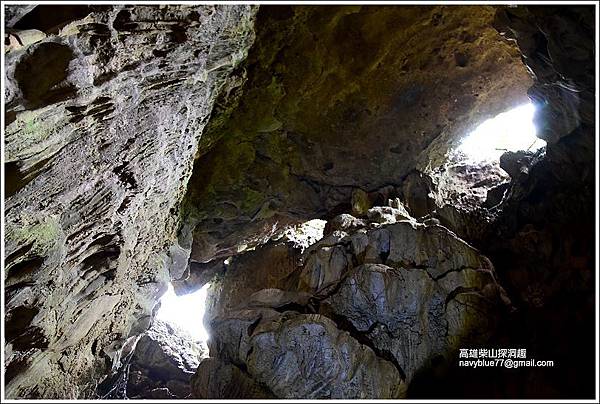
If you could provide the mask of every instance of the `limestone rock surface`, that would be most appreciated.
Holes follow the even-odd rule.
[[[5,133],[6,210],[5,265],[7,327],[12,330],[6,346],[6,396],[12,398],[94,398],[96,386],[111,367],[119,366],[120,349],[149,326],[154,305],[166,288],[170,271],[179,272],[176,264],[182,255],[185,269],[189,252],[177,247],[178,209],[190,176],[199,141],[215,101],[252,43],[255,8],[248,6],[115,6],[62,6],[51,12],[44,6],[12,11],[8,28],[17,30],[38,29],[46,37],[5,53],[6,128]]]
[[[192,246],[192,259],[201,262],[227,257],[260,244],[270,237],[274,228],[334,213],[351,212],[351,203],[356,204],[356,214],[364,213],[375,204],[368,195],[386,187],[398,187],[411,171],[432,161],[434,167],[441,164],[450,143],[457,142],[470,127],[510,107],[527,101],[526,92],[531,82],[514,44],[505,40],[493,26],[495,11],[494,7],[372,7],[368,6],[328,7],[309,7],[276,6],[263,8],[258,14],[256,43],[249,54],[247,81],[241,97],[233,95],[224,101],[219,115],[213,117],[205,138],[208,143],[196,163],[186,199],[188,226],[180,234],[180,238]]]
[[[233,365],[214,358],[206,358],[201,363],[195,375],[192,380],[191,387],[193,394],[192,398],[205,399],[267,399],[275,397],[269,391],[259,385],[239,368]]]
[[[163,393],[166,398],[187,398],[190,394],[190,380],[203,357],[207,356],[206,348],[196,342],[182,330],[160,320],[155,320],[153,326],[145,333],[138,340],[129,363],[126,397],[134,399],[139,398],[157,398],[158,393]]]
[[[317,6],[36,4],[5,7],[5,128],[3,173],[5,177],[5,384],[1,389],[7,398],[374,398],[592,398],[594,393],[595,245],[596,71],[593,5],[453,6]],[[537,135],[548,142],[544,151],[505,153],[495,165],[455,162],[448,153],[480,122],[530,100],[536,105]],[[155,321],[156,303],[171,281],[177,294],[190,293],[210,282],[205,323],[210,327],[209,358],[202,359],[176,332]],[[456,366],[457,348],[526,348],[530,358],[555,361],[557,367],[477,371]]]
[[[485,342],[495,330],[498,314],[510,309],[510,301],[496,280],[494,268],[489,260],[442,226],[419,224],[394,202],[384,210],[389,215],[382,225],[377,214],[370,214],[374,221],[360,220],[346,214],[334,218],[326,227],[331,233],[301,252],[294,265],[288,266],[286,279],[295,281],[276,284],[248,295],[247,289],[234,288],[232,283],[258,276],[268,280],[271,270],[276,276],[281,267],[272,261],[272,249],[293,254],[293,249],[282,249],[283,244],[268,244],[235,258],[236,279],[228,276],[226,271],[214,290],[227,290],[228,294],[215,294],[215,307],[209,314],[211,361],[198,369],[195,378],[201,381],[192,394],[200,398],[229,398],[218,379],[206,373],[215,367],[227,369],[228,374],[244,380],[243,385],[256,385],[278,398],[396,398],[405,396],[408,386],[417,372],[432,366],[432,361],[452,362],[456,358],[457,350],[465,344]],[[257,260],[266,264],[258,269],[254,264]]]

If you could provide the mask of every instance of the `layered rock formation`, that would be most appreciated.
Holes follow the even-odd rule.
[[[64,18],[49,27],[50,17],[37,8],[8,26],[17,37],[26,29],[37,29],[47,35],[43,39],[9,51],[6,55],[6,93],[5,168],[7,181],[5,213],[6,229],[6,391],[7,397],[81,398],[95,396],[95,387],[111,368],[119,367],[120,349],[149,326],[157,299],[165,291],[170,272],[181,259],[174,239],[179,203],[184,193],[201,134],[218,94],[231,83],[228,78],[252,44],[254,7],[123,6],[59,7],[53,16]]]
[[[143,334],[137,342],[131,358],[128,362],[127,386],[123,396],[129,398],[172,398],[181,399],[186,398],[191,394],[190,383],[191,377],[197,368],[199,363],[207,354],[203,346],[193,341],[191,337],[184,331],[160,320],[155,320],[154,324],[147,332]]]
[[[99,399],[182,399],[190,397],[190,380],[200,361],[208,355],[206,345],[195,340],[185,331],[175,325],[156,319],[150,329],[146,331],[138,337],[133,339],[120,350],[120,356],[121,366],[109,374],[99,385],[96,390]]]
[[[5,15],[5,238],[5,395],[10,398],[272,398],[393,398],[406,397],[479,398],[556,398],[593,396],[594,241],[595,121],[593,7],[336,6],[332,7],[262,6],[170,6],[40,5],[7,7]],[[478,122],[530,99],[536,104],[538,135],[548,142],[546,151],[506,153],[495,168],[456,165],[447,154]],[[206,322],[211,327],[210,357],[201,361],[168,347],[187,344],[164,325],[152,323],[157,301],[171,280],[177,293],[189,293],[211,281]],[[456,367],[458,347],[526,347],[533,358],[555,360],[555,369],[474,370]],[[314,218],[328,219],[323,238],[323,223],[300,224]]]
[[[561,364],[555,372],[532,372],[527,376],[538,386],[529,389],[512,387],[514,395],[528,396],[593,397],[594,359],[590,353],[593,345],[594,285],[597,281],[594,252],[597,241],[594,236],[594,192],[597,180],[595,166],[597,137],[595,133],[595,84],[597,77],[593,62],[595,51],[593,12],[589,6],[573,7],[536,7],[501,10],[498,14],[496,26],[508,36],[515,39],[535,80],[528,93],[539,109],[535,118],[539,136],[548,142],[545,154],[534,156],[530,163],[519,154],[505,155],[501,162],[512,178],[511,186],[499,219],[481,243],[497,267],[505,286],[518,303],[520,320],[511,331],[513,340],[522,340],[538,356],[554,357]]]

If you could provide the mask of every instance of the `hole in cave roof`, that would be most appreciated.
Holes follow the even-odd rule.
[[[536,136],[536,128],[533,120],[535,112],[535,106],[531,103],[526,103],[499,114],[494,117],[483,122],[465,136],[457,147],[449,151],[446,163],[431,175],[436,184],[436,203],[440,206],[450,204],[461,209],[472,210],[484,206],[488,208],[496,206],[502,201],[510,179],[509,175],[501,166],[500,157],[507,152],[525,152],[530,155],[545,147],[546,142]]]
[[[205,312],[207,293],[210,284],[208,283],[198,290],[192,293],[180,296],[176,295],[173,286],[170,282],[168,288],[160,301],[161,305],[156,315],[156,318],[173,325],[189,333],[193,340],[200,342],[208,341],[209,337],[208,333],[204,326],[203,321]]]
[[[470,160],[477,162],[498,160],[502,154],[508,151],[529,151],[533,152],[545,146],[546,142],[536,136],[536,130],[533,120],[535,109],[534,104],[528,103],[497,115],[493,118],[487,120],[466,136],[456,151]]]

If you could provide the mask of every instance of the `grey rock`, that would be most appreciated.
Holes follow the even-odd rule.
[[[21,18],[29,12],[35,8],[35,5],[7,5],[4,10],[5,12],[5,23],[4,21],[5,27],[9,28],[14,26]]]
[[[385,264],[395,266],[425,268],[429,276],[435,279],[439,278],[452,271],[468,268],[488,270],[494,268],[489,260],[464,241],[442,226],[425,226],[402,222],[387,226],[383,229],[390,234],[389,254]]]
[[[302,306],[307,306],[312,295],[308,293],[287,291],[272,288],[274,289],[263,289],[250,295],[243,305],[249,307],[267,307],[275,309],[279,309],[285,306],[291,305]]]
[[[230,363],[237,366],[244,366],[247,356],[251,349],[251,336],[258,323],[264,319],[278,317],[279,313],[274,310],[266,309],[243,309],[241,310],[229,311],[223,316],[214,318],[209,324],[211,338],[209,341],[210,357],[217,357]]]
[[[129,375],[127,383],[127,398],[155,398],[158,393],[157,389],[166,394],[166,398],[185,398],[190,395],[190,379],[201,361],[208,353],[206,348],[197,343],[182,330],[160,320],[155,320],[153,326],[139,338],[129,362]]]
[[[352,265],[351,257],[343,246],[336,245],[332,246],[324,246],[311,253],[308,257],[300,275],[299,286],[299,290],[314,292],[320,292],[338,282],[342,276]]]
[[[242,300],[235,310],[224,308],[211,323],[211,357],[245,370],[250,378],[280,398],[390,398],[402,396],[405,386],[434,358],[442,358],[449,363],[455,356],[458,348],[483,342],[493,334],[500,314],[512,304],[496,281],[494,269],[489,260],[443,226],[418,224],[413,218],[389,224],[363,222],[363,227],[354,229],[342,237],[323,239],[306,249],[297,285],[289,284],[287,290],[263,289]],[[352,216],[346,215],[343,222],[355,224]],[[354,390],[360,383],[363,390]],[[272,266],[261,269],[270,272]],[[348,376],[348,367],[354,369]]]
[[[255,8],[248,6],[114,6],[85,10],[84,15],[65,20],[58,29],[47,31],[47,38],[6,53],[6,107],[5,166],[7,174],[5,247],[7,255],[5,281],[11,288],[6,300],[7,314],[24,307],[35,307],[39,314],[27,320],[43,334],[48,343],[46,348],[15,344],[28,359],[24,362],[15,350],[5,363],[28,363],[14,369],[4,391],[9,398],[95,398],[95,387],[108,372],[102,353],[117,341],[123,342],[139,319],[150,315],[169,278],[169,263],[182,261],[168,255],[176,237],[179,204],[184,194],[201,134],[211,112],[214,101],[252,43]]]
[[[527,342],[561,364],[550,373],[531,368],[490,377],[483,373],[445,372],[442,383],[469,397],[594,397],[593,333],[595,269],[594,206],[596,143],[594,6],[362,7],[263,7],[256,24],[251,6],[8,5],[5,10],[5,217],[5,394],[7,398],[95,398],[106,374],[119,378],[108,398],[126,397],[127,391],[149,398],[184,398],[190,391],[187,378],[195,364],[147,332],[160,296],[175,277],[178,292],[188,293],[211,281],[207,318],[212,331],[211,358],[199,365],[191,392],[202,398],[339,397],[391,398],[404,396],[404,385],[438,359],[450,360],[457,346],[486,339],[511,301],[495,280],[497,270],[518,308],[492,342]],[[447,153],[476,123],[529,99],[536,103],[538,135],[549,142],[544,152],[533,155],[505,154],[500,166],[467,165],[448,160]],[[316,218],[353,210],[361,219],[344,215],[331,220],[323,240],[318,231],[308,237],[292,226]],[[433,376],[425,373],[423,384],[427,395],[444,391]],[[279,238],[284,228],[292,229],[291,237]],[[244,63],[256,30],[258,38]]]
[[[219,274],[222,274],[225,270],[225,263],[221,260],[215,260],[208,263],[189,262],[185,270],[182,275],[182,279],[172,281],[175,293],[178,295],[183,295],[195,292],[201,288],[213,278]]]
[[[398,201],[394,203],[395,207],[389,206],[379,206],[371,208],[367,212],[367,216],[369,220],[376,223],[385,224],[389,224],[394,223],[401,220],[414,220],[401,203]]]
[[[214,277],[208,292],[207,300],[213,302],[206,308],[206,319],[212,319],[246,304],[250,295],[263,289],[273,289],[290,290],[291,286],[298,284],[298,273],[301,264],[303,248],[297,245],[295,241],[288,241],[281,240],[270,242],[244,254],[231,258],[225,266],[223,271]]]
[[[277,397],[318,399],[329,398],[347,399],[370,398],[401,398],[405,392],[405,387],[395,367],[390,363],[377,357],[371,349],[360,344],[347,333],[337,329],[336,324],[324,316],[314,315],[283,314],[278,318],[259,324],[252,336],[252,350],[247,359],[248,372],[258,381],[266,385]]]
[[[441,221],[439,219],[432,217],[431,217],[424,220],[423,219],[423,224],[427,225],[428,226],[441,225]]]
[[[391,194],[390,189],[401,188],[404,178],[416,169],[423,171],[430,162],[434,168],[444,162],[447,149],[480,121],[508,109],[514,103],[527,101],[526,91],[531,82],[514,43],[507,42],[492,26],[496,9],[483,7],[466,9],[428,6],[416,11],[404,8],[359,6],[350,10],[343,8],[263,8],[256,44],[249,56],[253,69],[249,70],[243,96],[222,107],[223,113],[213,116],[215,130],[210,133],[211,148],[199,157],[187,193],[188,223],[194,230],[192,259],[203,263],[237,254],[241,248],[253,248],[270,237],[274,229],[344,210],[361,217],[377,202],[384,205]],[[403,192],[410,201],[407,206],[415,217],[425,215],[417,204],[427,193],[416,196]],[[456,66],[456,51],[468,56],[468,66]],[[349,27],[357,27],[361,40],[346,37]],[[386,24],[394,25],[396,29],[379,31]],[[418,46],[391,46],[385,45],[413,43]],[[482,80],[481,71],[494,80]],[[321,46],[306,46],[316,39]],[[450,37],[456,46],[447,46]],[[465,37],[482,39],[464,41]]]
[[[260,385],[247,374],[235,366],[214,358],[206,358],[200,364],[191,382],[192,396],[189,398],[206,399],[257,399],[276,398],[266,388]]]
[[[352,269],[340,287],[338,292],[326,300],[334,314],[348,319],[356,332],[363,333],[378,351],[390,353],[403,371],[408,384],[416,374],[431,358],[441,356],[450,361],[458,348],[477,341],[468,341],[471,333],[485,332],[490,333],[493,329],[481,315],[489,309],[490,319],[494,317],[493,305],[488,309],[487,299],[481,292],[487,284],[495,284],[491,272],[466,269],[453,273],[435,282],[423,268],[393,268],[379,264],[367,264]],[[463,293],[469,296],[468,307],[462,297]]]
[[[349,214],[340,214],[327,222],[325,233],[330,234],[336,231],[351,231],[365,226],[365,222],[361,219],[359,219]]]

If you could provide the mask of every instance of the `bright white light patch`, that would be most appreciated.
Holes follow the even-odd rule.
[[[529,103],[500,114],[495,117],[484,122],[480,125],[464,139],[462,143],[457,150],[465,154],[469,159],[477,161],[489,161],[499,159],[502,154],[507,151],[516,151],[525,150],[534,151],[545,146],[546,142],[536,137],[536,129],[533,123],[533,119],[535,108],[531,103]]]
[[[203,321],[205,310],[205,303],[207,295],[207,291],[210,285],[206,284],[202,288],[195,292],[187,295],[177,296],[171,283],[169,283],[168,289],[161,299],[161,306],[158,311],[157,318],[177,326],[188,332],[192,336],[194,340],[205,341],[208,339],[208,334],[204,326]]]

